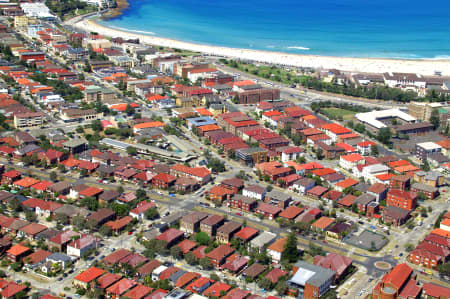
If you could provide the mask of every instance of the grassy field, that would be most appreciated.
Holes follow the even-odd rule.
[[[341,118],[344,120],[349,120],[353,118],[354,112],[348,110],[337,108],[324,108],[320,110],[322,111],[321,112],[326,115],[333,119],[337,119]]]

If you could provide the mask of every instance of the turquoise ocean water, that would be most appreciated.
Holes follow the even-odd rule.
[[[127,30],[131,32],[151,35],[204,44],[230,47],[304,54],[363,57],[407,58],[450,58],[450,0],[377,0],[309,0],[224,0],[130,0],[130,7],[120,16],[100,23],[113,28]]]

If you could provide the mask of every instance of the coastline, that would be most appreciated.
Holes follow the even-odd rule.
[[[312,55],[292,54],[288,53],[234,48],[208,45],[198,44],[131,32],[112,28],[101,25],[94,21],[89,19],[85,19],[75,23],[74,26],[86,31],[94,31],[105,36],[112,37],[120,37],[132,39],[138,38],[145,44],[161,46],[171,48],[175,48],[235,59],[242,59],[268,63],[301,67],[305,67],[329,69],[337,69],[343,71],[366,73],[379,73],[390,72],[413,73],[424,75],[434,75],[437,70],[444,76],[450,76],[450,59],[412,59],[366,58],[339,57]]]
[[[130,5],[127,0],[116,0],[117,6],[116,8],[108,9],[108,11],[102,14],[102,19],[108,20],[106,19],[108,19],[117,17],[121,15],[122,15],[124,10],[128,9],[129,5]]]

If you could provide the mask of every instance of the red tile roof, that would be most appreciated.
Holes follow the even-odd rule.
[[[187,240],[184,240],[177,245],[181,250],[183,253],[184,254],[185,254],[193,249],[197,246],[197,242],[191,240],[185,239]]]
[[[181,231],[173,228],[169,228],[169,229],[157,236],[155,239],[159,240],[163,240],[169,242],[169,243],[175,239],[180,237],[184,235],[185,234]]]
[[[290,206],[287,208],[279,214],[279,216],[288,219],[293,219],[303,212],[305,208],[301,208],[296,206]]]
[[[256,229],[251,227],[244,227],[234,235],[235,238],[239,238],[245,241],[257,235],[260,232]]]
[[[98,268],[94,267],[90,267],[90,268],[84,271],[78,275],[73,278],[75,279],[85,283],[89,283],[99,277],[105,273],[105,270]]]
[[[384,278],[384,283],[390,283],[396,287],[398,289],[399,289],[404,285],[406,281],[409,277],[413,270],[406,263],[402,263],[395,266]]]
[[[132,299],[140,299],[144,297],[148,294],[153,291],[153,288],[140,284],[138,284],[138,285],[123,295],[123,297],[129,298]]]
[[[427,282],[422,287],[425,296],[430,296],[434,298],[450,298],[450,288],[447,288],[442,286]]]
[[[109,293],[119,296],[123,294],[128,290],[135,286],[137,284],[135,281],[124,278],[122,279],[106,289],[106,292]]]
[[[225,283],[223,283],[219,281],[217,281],[203,292],[202,294],[203,296],[212,297],[220,297],[222,292],[228,292],[231,288],[231,286]]]

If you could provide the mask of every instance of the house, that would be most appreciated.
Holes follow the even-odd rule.
[[[90,235],[82,235],[80,238],[72,242],[67,245],[67,255],[71,256],[80,257],[84,256],[90,250],[97,247],[98,243],[98,239],[97,238]]]
[[[114,190],[105,190],[98,196],[98,200],[100,204],[108,204],[115,200],[117,200],[120,196],[121,194],[118,192]]]
[[[106,273],[106,274],[98,278],[97,281],[96,287],[100,289],[104,290],[118,281],[122,278],[122,276],[117,274],[110,273]]]
[[[290,273],[287,271],[282,270],[279,268],[273,268],[272,270],[268,272],[265,276],[265,278],[268,278],[272,283],[276,284],[281,277],[285,277]]]
[[[390,189],[388,193],[387,194],[386,205],[389,206],[393,206],[402,208],[410,211],[415,209],[417,204],[417,194],[413,192],[410,192],[398,189]]]
[[[104,274],[106,271],[102,269],[95,267],[91,267],[74,277],[73,285],[77,288],[81,288],[86,289],[92,284],[95,283],[95,280]]]
[[[117,299],[120,297],[129,290],[133,288],[137,283],[133,280],[131,280],[124,278],[110,286],[105,290],[108,297],[108,298]]]
[[[209,235],[208,236],[212,237],[216,235],[216,232],[219,227],[223,225],[225,218],[219,215],[213,214],[202,220],[201,219],[200,226],[200,230],[205,233]]]
[[[21,293],[26,291],[29,288],[25,285],[19,284],[11,281],[7,281],[3,279],[0,279],[1,298],[20,298]]]
[[[258,235],[259,231],[257,229],[250,227],[244,227],[234,235],[234,238],[240,240],[241,244],[245,244]]]
[[[221,182],[220,185],[221,186],[230,190],[234,192],[235,193],[239,192],[244,186],[244,182],[242,179],[236,178],[232,178],[230,179],[226,179]]]
[[[304,194],[315,186],[315,182],[313,179],[307,178],[303,178],[298,180],[293,183],[292,188],[293,190],[297,190],[300,192],[298,193]]]
[[[152,185],[158,188],[162,189],[166,189],[173,185],[175,182],[177,178],[177,177],[174,176],[166,173],[159,173],[152,178]]]
[[[247,185],[243,190],[242,195],[249,198],[253,198],[259,200],[263,200],[265,196],[266,192],[266,189],[263,187],[259,185],[255,185],[251,184],[252,185]]]
[[[203,212],[198,211],[194,211],[180,219],[180,230],[186,233],[192,234],[196,232],[200,229],[200,222],[204,219],[208,217],[208,214]]]
[[[428,282],[423,284],[422,289],[423,293],[422,293],[425,298],[435,299],[446,298],[450,298],[450,289],[443,286]]]
[[[242,274],[244,277],[248,277],[252,279],[254,279],[258,277],[266,271],[267,267],[267,266],[258,263],[254,263],[251,265],[242,272]]]
[[[289,204],[292,200],[291,196],[285,193],[275,190],[269,191],[271,192],[266,193],[265,197],[264,202],[269,203],[276,206],[282,208],[280,209],[285,209]]]
[[[154,239],[158,240],[162,240],[167,242],[167,247],[169,248],[178,243],[182,240],[184,239],[184,232],[173,228],[169,228],[169,229],[159,235]]]
[[[320,199],[328,190],[328,188],[321,186],[316,186],[306,191],[306,195],[316,199]]]
[[[123,293],[123,297],[133,299],[141,299],[145,297],[151,292],[153,291],[153,288],[151,288],[147,286],[141,284],[137,284],[136,286],[124,294]]]
[[[1,183],[4,184],[10,185],[17,181],[21,179],[21,173],[15,170],[11,170],[6,172],[5,171],[2,175],[2,178]]]
[[[250,212],[254,210],[257,205],[257,203],[256,199],[237,194],[231,198],[230,203],[231,207],[242,210],[248,212]]]
[[[125,216],[121,218],[113,221],[111,220],[105,223],[105,226],[107,226],[111,228],[112,232],[117,233],[119,233],[126,229],[129,224],[133,221],[133,218],[130,216]]]
[[[224,224],[217,229],[216,240],[221,243],[229,243],[234,234],[241,229],[241,224],[234,222],[231,221]]]
[[[154,208],[155,208],[155,204],[151,202],[147,201],[144,201],[137,204],[136,208],[130,211],[130,216],[138,220],[142,220],[145,218],[145,214],[147,210]]]
[[[410,211],[405,209],[394,206],[387,206],[383,211],[382,218],[385,223],[389,223],[395,226],[399,226],[405,223],[409,217],[410,213]]]
[[[378,183],[374,183],[376,184],[371,185],[367,192],[368,193],[374,196],[375,196],[376,200],[378,203],[386,199],[388,189],[387,188],[384,184]]]
[[[365,194],[362,194],[355,199],[354,198],[353,204],[356,204],[357,207],[359,212],[364,213],[367,211],[367,207],[370,203],[375,201],[376,200],[375,196],[367,193],[363,193]]]
[[[286,241],[287,243],[287,238],[280,238],[282,239],[278,239],[273,243],[267,247],[267,254],[272,257],[272,261],[279,262],[281,261],[282,255],[285,249]]]
[[[250,247],[256,249],[260,251],[275,240],[276,236],[276,234],[269,232],[264,231],[256,237],[250,241]]]
[[[118,249],[113,252],[104,258],[103,259],[102,261],[105,265],[109,266],[113,266],[115,264],[119,264],[121,260],[131,255],[132,253],[131,251],[121,248],[123,249]]]
[[[293,275],[288,281],[288,287],[293,289],[297,289],[300,296],[304,298],[319,298],[328,291],[335,279],[336,274],[337,273],[329,269],[308,263],[304,261],[298,261],[293,267]]]
[[[267,203],[258,203],[257,208],[256,206],[255,212],[264,216],[271,220],[276,218],[278,215],[282,210],[281,208]]]
[[[338,281],[342,278],[344,278],[348,270],[352,265],[353,260],[351,258],[337,254],[333,253],[328,253],[327,256],[319,256],[321,255],[314,256],[314,264],[321,267],[334,271],[336,274],[335,280]]]
[[[52,251],[58,250],[60,252],[66,251],[67,245],[72,241],[73,237],[78,237],[81,235],[80,234],[71,230],[65,230],[54,236],[49,239],[48,239],[47,243],[49,247]]]
[[[406,190],[410,188],[411,177],[407,175],[396,175],[398,176],[393,176],[390,181],[389,186],[391,188],[399,189],[402,190]]]
[[[205,277],[200,277],[188,285],[185,289],[195,294],[199,294],[203,293],[206,289],[210,287],[213,281]]]
[[[304,150],[301,148],[297,146],[290,146],[283,148],[281,151],[281,161],[284,162],[296,160],[304,154]]]
[[[371,155],[372,147],[377,145],[372,141],[362,141],[364,142],[357,143],[357,150],[362,154],[360,155],[366,156]]]
[[[114,220],[116,217],[116,213],[110,209],[106,208],[103,208],[91,214],[87,217],[87,221],[93,223],[94,227],[98,228],[109,221]]]
[[[439,172],[435,171],[423,172],[425,171],[419,171],[414,173],[414,180],[420,183],[423,183],[429,185],[433,187],[438,187],[442,185],[443,185],[444,179],[444,175]]]
[[[372,295],[372,299],[391,298],[418,298],[421,291],[421,287],[420,287],[415,279],[414,273],[412,268],[405,263],[397,265],[389,272],[384,275],[380,282],[377,283],[373,290]]]
[[[247,266],[249,259],[246,258],[236,254],[234,254],[227,259],[226,263],[224,263],[221,267],[221,269],[224,269],[229,271],[233,274],[235,275],[239,273]]]
[[[16,244],[6,251],[6,259],[13,263],[20,261],[31,253],[31,249],[27,247],[17,244]]]
[[[352,168],[358,165],[362,165],[365,163],[365,159],[364,158],[361,154],[356,153],[352,153],[354,154],[342,155],[341,154],[339,164],[342,168],[347,169],[354,169]]]
[[[335,219],[324,216],[323,216],[320,218],[311,225],[311,228],[317,231],[324,232],[329,228],[335,223]]]
[[[292,220],[294,219],[304,211],[304,208],[301,208],[293,205],[291,206],[290,206],[280,213],[279,216],[288,220]]]
[[[46,230],[47,228],[47,226],[37,223],[31,223],[27,225],[22,227],[18,230],[17,235],[19,237],[26,237],[30,240],[34,240],[36,235],[41,232]]]
[[[422,183],[413,183],[411,187],[411,192],[413,192],[417,194],[419,198],[420,193],[421,194],[423,194],[427,199],[431,200],[437,197],[439,194],[438,188],[430,186],[430,185]]]
[[[219,246],[208,253],[207,252],[206,257],[210,258],[212,264],[216,266],[217,267],[221,266],[225,261],[227,257],[228,257],[234,253],[234,249],[227,245],[219,245]]]
[[[328,229],[326,233],[326,237],[329,238],[340,241],[344,237],[345,237],[352,228],[352,224],[343,222],[342,222],[334,224],[331,228]]]
[[[218,281],[217,281],[205,290],[202,294],[203,296],[212,297],[217,297],[224,293],[227,293],[231,288],[231,286],[225,283]]]

